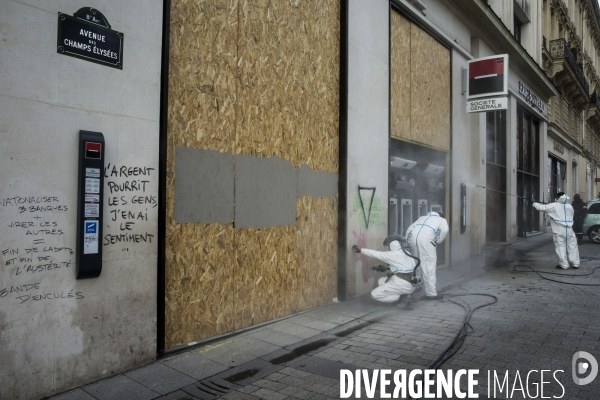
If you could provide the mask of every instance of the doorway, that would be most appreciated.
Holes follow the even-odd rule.
[[[528,199],[533,198],[540,199],[540,167],[539,162],[540,158],[539,143],[539,121],[528,112],[522,106],[517,106],[517,195],[520,197],[517,201],[517,224],[519,237],[525,237],[530,233],[535,232],[539,230],[539,212],[534,210],[532,204]]]
[[[501,242],[506,241],[506,140],[506,111],[486,112],[487,159],[486,168],[486,186],[489,190],[486,193],[486,242]]]

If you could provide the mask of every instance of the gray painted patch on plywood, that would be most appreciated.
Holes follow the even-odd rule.
[[[175,223],[219,223],[228,224],[234,219],[234,170],[233,155],[228,153],[221,153],[216,151],[185,148],[177,148],[175,163]]]
[[[276,157],[264,158],[256,158],[251,156],[237,155],[236,160],[235,199],[235,228],[260,228],[280,226],[293,226],[296,217],[297,179],[297,171],[289,161],[280,159]]]
[[[302,198],[302,197],[310,195],[315,199],[323,197],[327,197],[333,200],[334,197],[337,191],[338,179],[337,174],[315,171],[305,164],[298,169],[298,197]]]

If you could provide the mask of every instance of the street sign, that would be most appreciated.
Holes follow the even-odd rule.
[[[123,33],[112,30],[110,25],[102,13],[92,8],[86,7],[80,9],[72,16],[59,12],[58,17],[57,52],[66,55],[97,63],[119,69],[123,69],[123,41],[124,37]]]

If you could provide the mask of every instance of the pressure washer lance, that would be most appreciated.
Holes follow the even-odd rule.
[[[529,201],[530,201],[531,198],[528,198],[521,196],[516,195],[502,191],[497,190],[485,187],[486,186],[474,185],[477,187],[482,188],[504,194],[511,196]],[[535,202],[541,204],[548,204],[540,201],[539,201],[536,200]]]

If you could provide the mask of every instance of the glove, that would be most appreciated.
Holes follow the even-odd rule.
[[[353,249],[355,253],[361,253],[361,249],[356,245],[353,245],[352,248]]]
[[[532,197],[531,200],[530,198],[531,203],[535,203],[538,201],[536,199]]]

